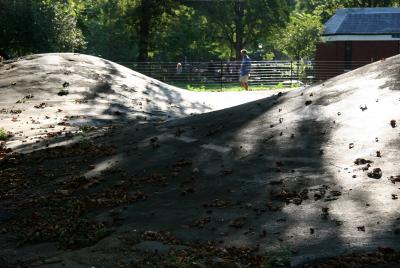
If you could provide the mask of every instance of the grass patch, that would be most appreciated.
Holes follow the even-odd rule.
[[[238,84],[212,84],[187,84],[181,83],[183,84],[175,84],[175,86],[195,92],[235,92],[244,91],[244,89]],[[295,88],[301,86],[298,84],[286,85],[280,83],[276,85],[249,85],[249,89],[252,91],[271,90],[277,89],[281,89],[289,87]]]
[[[0,141],[5,141],[8,137],[9,136],[7,131],[3,128],[0,128]]]
[[[190,91],[201,92],[235,92],[244,91],[244,89],[238,85],[229,84],[227,85],[216,85],[192,85],[189,84],[182,86],[182,88],[186,88]],[[273,86],[257,85],[251,85],[250,84],[249,89],[253,91],[260,90],[270,90],[275,88]]]

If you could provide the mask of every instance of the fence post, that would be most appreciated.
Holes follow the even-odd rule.
[[[222,82],[223,76],[223,63],[221,59],[220,64],[220,84],[221,90],[222,92],[223,84],[223,80]]]
[[[150,75],[148,76],[153,77],[152,72],[152,64],[149,62],[145,63],[149,66],[150,66],[150,70],[149,71]]]
[[[290,64],[290,81],[292,85],[293,82],[293,61],[291,61]]]
[[[188,80],[189,85],[194,86],[190,84],[192,84],[192,65],[194,63],[189,64],[189,82]]]

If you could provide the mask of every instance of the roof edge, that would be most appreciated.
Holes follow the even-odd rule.
[[[338,14],[343,14],[358,13],[365,14],[384,13],[400,13],[400,8],[390,7],[377,7],[375,8],[345,8],[337,9],[335,13],[335,15]]]

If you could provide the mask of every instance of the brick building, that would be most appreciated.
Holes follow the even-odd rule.
[[[396,55],[400,53],[400,8],[350,8],[346,9],[338,9],[335,14],[325,25],[325,30],[323,36],[324,42],[317,45],[316,58],[315,75],[318,80],[324,80],[373,62]]]

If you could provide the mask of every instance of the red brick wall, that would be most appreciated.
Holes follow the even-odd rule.
[[[317,44],[316,57],[315,75],[318,80],[325,80],[343,73],[344,67],[344,42],[329,42]]]
[[[344,55],[345,41],[341,42],[333,42],[321,43],[317,45],[315,75],[318,80],[325,80],[343,73],[344,71]],[[400,53],[400,41],[352,41],[352,70],[367,64],[372,61],[376,61],[396,55]],[[326,63],[327,60],[330,63]]]
[[[377,61],[383,58],[387,58],[399,54],[399,41],[371,41],[367,42],[355,41],[353,43],[353,61]]]

